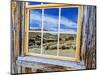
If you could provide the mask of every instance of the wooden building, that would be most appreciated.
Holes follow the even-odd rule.
[[[12,11],[11,20],[11,60],[11,72],[12,74],[23,73],[31,73],[35,71],[36,72],[44,72],[42,69],[45,68],[45,72],[51,72],[52,72],[52,69],[47,67],[53,67],[53,70],[56,66],[57,67],[54,71],[67,71],[72,70],[87,69],[96,69],[96,6],[82,5],[63,4],[46,4],[38,6],[24,6],[27,4],[24,2],[16,1],[12,1],[12,7],[11,5]],[[78,34],[80,34],[76,37],[79,37],[77,43],[78,47],[77,48],[76,54],[77,54],[75,59],[71,59],[76,61],[72,62],[74,61],[64,60],[60,60],[54,58],[56,58],[55,56],[52,60],[51,57],[45,58],[45,56],[35,56],[27,55],[27,50],[26,52],[27,47],[28,47],[26,43],[29,41],[25,40],[25,39],[29,38],[27,36],[27,27],[26,25],[27,21],[26,19],[29,9],[40,8],[59,7],[66,7],[64,6],[69,7],[74,7],[78,6],[80,10],[79,16],[80,18],[78,20],[80,25],[78,27],[79,31]],[[58,63],[55,63],[56,62]],[[47,69],[49,70],[46,70]],[[62,70],[63,69],[65,70]]]

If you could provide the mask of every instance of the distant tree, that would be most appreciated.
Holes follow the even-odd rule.
[[[60,42],[62,39],[63,38],[59,38]]]
[[[47,44],[45,49],[48,50],[49,48],[49,46]]]
[[[63,44],[62,49],[66,49],[66,45],[65,47]]]
[[[39,47],[41,44],[41,42],[36,42],[36,43]]]
[[[65,41],[68,41],[68,38],[65,38]]]
[[[69,40],[74,40],[74,37],[72,36],[73,37],[69,37]]]

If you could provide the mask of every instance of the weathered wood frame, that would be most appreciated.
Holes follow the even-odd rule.
[[[43,5],[39,5],[31,6],[33,5],[28,6],[26,5],[25,21],[25,27],[24,40],[24,55],[30,55],[34,56],[43,57],[55,59],[59,59],[63,60],[74,61],[79,62],[79,57],[80,43],[81,29],[82,16],[83,10],[83,6],[79,5],[75,5],[65,4],[45,4]],[[69,7],[67,8],[72,7],[70,8],[74,7],[78,7],[78,23],[77,27],[78,31],[77,33],[77,37],[76,41],[77,39],[76,44],[76,55],[75,53],[76,57],[75,58],[69,57],[54,56],[48,55],[39,54],[29,53],[28,50],[28,39],[29,25],[29,10],[34,9],[39,9],[52,8],[61,8],[64,7],[62,8],[67,7],[65,8]]]

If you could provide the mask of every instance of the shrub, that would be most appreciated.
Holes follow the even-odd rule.
[[[57,46],[51,46],[50,49],[57,49]]]
[[[66,45],[65,47],[63,44],[62,49],[66,49]]]
[[[45,48],[47,51],[49,48],[48,44]]]
[[[70,47],[66,47],[66,49],[70,49]]]

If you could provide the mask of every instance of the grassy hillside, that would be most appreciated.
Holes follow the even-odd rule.
[[[75,57],[76,43],[76,35],[74,34],[62,34],[61,32],[59,39],[59,48],[60,54],[58,55],[63,56],[70,56]],[[58,35],[55,33],[44,33],[43,38],[43,53],[49,55],[57,55],[57,51],[58,39]],[[36,33],[34,32],[30,32],[29,35],[29,51],[37,53],[40,53],[41,47],[41,33],[37,32]]]

